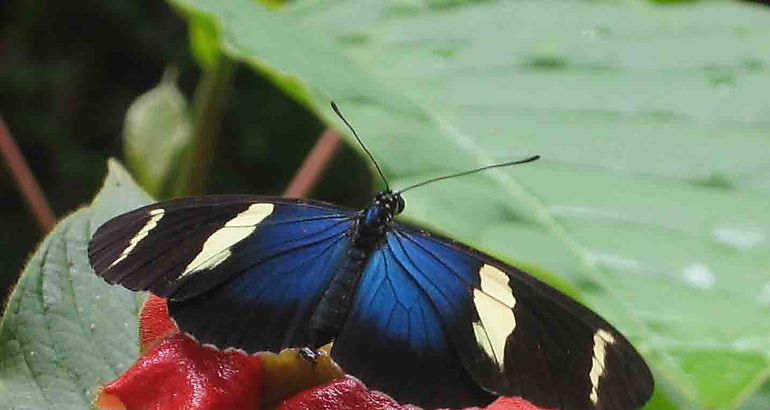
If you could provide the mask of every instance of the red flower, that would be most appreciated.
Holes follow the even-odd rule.
[[[232,409],[255,410],[265,407],[276,407],[280,410],[343,409],[356,410],[402,409],[413,408],[401,405],[385,394],[369,390],[357,379],[346,375],[326,356],[321,356],[317,365],[312,365],[291,350],[277,355],[268,354],[251,356],[235,351],[223,352],[197,343],[187,335],[181,333],[169,317],[165,300],[151,295],[144,306],[140,316],[140,344],[143,355],[121,376],[101,389],[95,402],[97,408],[105,410],[209,410]],[[519,398],[501,398],[488,406],[485,410],[540,410],[533,405]]]
[[[383,393],[368,390],[360,381],[349,376],[309,389],[283,402],[278,410],[336,409],[357,410],[401,410],[414,409],[414,406],[408,406],[402,405]],[[483,410],[544,410],[520,398],[511,398],[505,397],[497,400]]]
[[[138,360],[125,374],[102,389],[102,395],[96,405],[106,409],[194,409],[205,410],[228,409],[258,409],[261,401],[261,363],[258,357],[242,355],[236,352],[222,353],[210,348],[202,347],[185,335],[177,333],[161,341],[152,349]],[[104,406],[104,394],[114,396],[124,407]]]

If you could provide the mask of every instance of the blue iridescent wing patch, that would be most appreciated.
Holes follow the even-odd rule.
[[[464,368],[442,317],[464,313],[462,309],[442,310],[430,297],[430,292],[439,290],[435,287],[428,289],[419,282],[424,278],[410,263],[403,261],[404,256],[399,247],[388,244],[374,253],[363,275],[350,315],[333,345],[332,356],[347,372],[366,381],[370,387],[386,392],[406,403],[415,403],[428,408],[443,406],[450,403],[458,408],[490,402],[492,396],[478,385]],[[448,281],[453,285],[459,283],[449,276],[435,278],[439,286]],[[444,290],[452,293],[452,285]]]

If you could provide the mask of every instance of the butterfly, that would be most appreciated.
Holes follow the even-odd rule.
[[[404,403],[411,403],[428,408],[485,405],[499,395],[519,396],[541,407],[565,409],[631,409],[641,407],[651,396],[654,384],[649,368],[626,338],[597,314],[525,272],[466,245],[393,219],[406,207],[401,191],[386,188],[364,210],[354,210],[318,201],[247,195],[218,195],[177,199],[149,205],[109,220],[96,231],[87,249],[94,272],[109,283],[167,298],[170,315],[182,330],[202,342],[222,348],[237,348],[249,353],[278,352],[290,348],[309,348],[311,352],[331,342],[331,357],[349,374]],[[333,104],[334,111],[349,125]]]

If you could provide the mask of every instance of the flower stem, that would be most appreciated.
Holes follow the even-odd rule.
[[[43,192],[22,153],[12,136],[5,123],[1,115],[0,117],[0,154],[4,158],[20,192],[37,222],[42,232],[46,233],[52,229],[55,224],[56,220],[55,216]]]
[[[335,131],[331,129],[327,129],[321,135],[286,189],[282,196],[298,198],[306,197],[321,177],[325,169],[334,157],[339,147],[341,140],[339,134]]]

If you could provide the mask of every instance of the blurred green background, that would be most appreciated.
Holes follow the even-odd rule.
[[[38,179],[58,218],[89,202],[106,173],[106,157],[123,157],[122,132],[126,110],[136,98],[157,85],[166,67],[173,66],[179,73],[179,87],[190,99],[201,74],[190,54],[186,23],[166,2],[121,0],[52,2],[11,0],[0,2],[0,112]],[[208,192],[229,193],[281,194],[323,128],[317,119],[265,79],[248,69],[238,69],[234,78],[233,94],[227,106]],[[0,301],[4,299],[28,257],[42,236],[3,163],[0,172]],[[313,196],[356,207],[369,198],[371,182],[366,163],[344,144]]]

